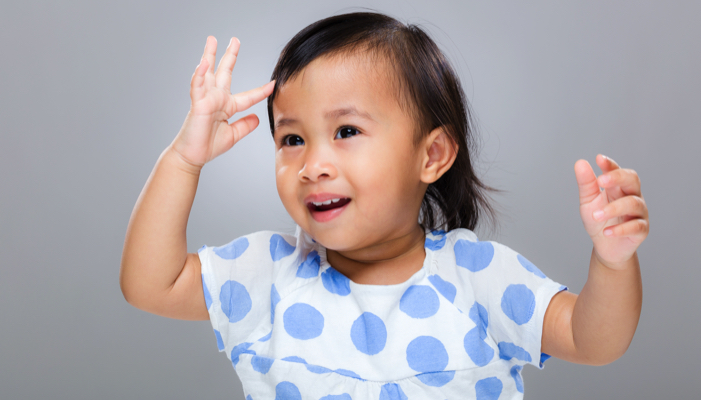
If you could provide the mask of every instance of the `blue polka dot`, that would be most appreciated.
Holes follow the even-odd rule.
[[[475,387],[477,400],[497,400],[502,391],[503,387],[502,382],[498,378],[494,377],[490,377],[481,380],[476,383]]]
[[[295,303],[288,308],[284,313],[283,318],[284,327],[287,333],[294,338],[304,340],[315,338],[321,335],[324,325],[324,318],[318,310],[312,306],[304,303]]]
[[[541,353],[539,364],[541,368],[543,367],[543,363],[550,358],[551,358],[551,356],[545,353]]]
[[[518,392],[523,393],[524,393],[523,387],[523,383],[522,378],[520,372],[522,368],[523,367],[519,365],[515,365],[511,368],[510,373],[514,380]]]
[[[365,312],[356,319],[352,325],[350,334],[353,343],[360,352],[370,355],[378,354],[385,346],[387,337],[387,333],[385,325],[381,318],[369,312]]]
[[[214,253],[218,255],[220,258],[230,260],[235,259],[242,255],[249,245],[248,239],[245,237],[241,237],[223,246],[213,248]]]
[[[352,400],[351,396],[347,393],[342,393],[344,394],[336,395],[328,395],[321,398],[318,400]]]
[[[342,274],[332,267],[328,267],[321,275],[323,285],[329,292],[343,296],[350,294],[350,280],[346,276]]]
[[[492,261],[494,254],[494,247],[491,242],[474,242],[460,238],[455,244],[454,249],[457,265],[465,268],[473,272],[477,272],[487,267]]]
[[[218,350],[224,350],[225,348],[221,334],[218,330],[214,329],[215,337],[216,337]]]
[[[276,395],[275,400],[302,400],[301,394],[298,388],[292,383],[287,381],[283,381],[276,385]]]
[[[307,364],[306,360],[303,359],[303,358],[296,356],[289,356],[282,359],[284,361],[286,361],[298,363]]]
[[[198,254],[204,250],[204,249],[208,246],[204,245],[198,249],[197,252]]]
[[[453,304],[456,294],[456,287],[451,283],[443,280],[439,275],[435,274],[428,277],[428,278],[431,283],[438,291],[440,293],[447,299]]]
[[[488,313],[485,307],[480,304],[475,302],[469,311],[468,316],[476,325],[480,330],[480,338],[485,340],[486,336],[486,330],[488,326]]]
[[[541,278],[546,278],[546,275],[541,272],[537,267],[524,257],[520,254],[519,255],[518,253],[517,258],[520,264],[527,270],[533,273],[537,276]]]
[[[561,285],[558,290],[558,292],[564,290],[568,290],[568,287],[564,285]]]
[[[466,334],[464,338],[464,347],[469,357],[476,365],[481,367],[486,365],[494,358],[494,350],[485,341],[486,335],[479,327],[475,327]]]
[[[203,289],[206,306],[206,307],[208,311],[212,303],[212,298],[210,293],[205,282],[204,276],[203,274],[201,275],[202,281]]]
[[[229,280],[222,285],[219,298],[220,298],[221,308],[223,312],[228,318],[231,323],[239,321],[245,317],[251,309],[252,305],[251,299],[249,293],[243,285],[233,280]]]
[[[430,372],[417,375],[416,376],[420,381],[429,386],[436,387],[442,387],[453,379],[456,371],[443,371],[441,372]]]
[[[337,369],[333,371],[333,372],[346,376],[361,380],[363,380],[359,375],[352,371],[344,369]]]
[[[270,251],[271,257],[273,261],[277,261],[293,253],[295,249],[295,246],[289,244],[281,235],[277,234],[273,234],[270,239]]]
[[[331,372],[333,371],[329,369],[321,366],[306,364],[306,367],[308,371],[316,374],[321,374]]]
[[[266,335],[257,340],[260,342],[264,342],[267,341],[271,338],[272,332],[272,331]]]
[[[439,308],[439,300],[437,295],[433,289],[429,286],[423,285],[412,285],[405,291],[400,300],[400,310],[413,318],[427,318],[436,314]]]
[[[406,350],[408,364],[414,370],[418,372],[434,372],[441,371],[448,365],[448,354],[443,344],[437,339],[431,336],[419,336],[410,342]]]
[[[272,284],[271,289],[271,293],[270,297],[271,301],[271,324],[275,323],[274,322],[275,309],[277,305],[281,299],[279,294],[276,289],[274,284]]]
[[[252,368],[256,371],[265,374],[269,371],[275,359],[256,355],[252,357],[251,362]]]
[[[508,318],[512,320],[518,325],[522,325],[528,322],[531,318],[535,309],[535,297],[532,291],[524,284],[511,284],[506,289],[502,297],[501,304],[501,308]]]
[[[239,356],[243,353],[256,355],[255,351],[247,349],[254,343],[244,342],[234,347],[231,352],[231,361],[235,367],[239,361]]]
[[[425,243],[425,248],[427,248],[430,250],[435,251],[439,250],[444,247],[446,239],[446,237],[444,236],[438,238],[434,240],[427,237],[426,236]]]
[[[252,400],[252,397],[249,395],[247,395],[246,398],[246,400]]]
[[[382,386],[380,394],[380,400],[408,400],[407,396],[404,393],[399,385],[395,383],[387,383]]]
[[[523,348],[518,346],[513,343],[505,342],[499,342],[498,345],[500,358],[504,360],[510,360],[513,358],[523,361],[530,362],[532,361],[530,354]]]
[[[296,276],[302,278],[310,278],[318,276],[320,265],[320,257],[316,251],[311,251],[307,256],[305,261],[301,264],[299,266],[296,273]]]

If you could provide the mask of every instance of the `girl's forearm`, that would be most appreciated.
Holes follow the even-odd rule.
[[[139,197],[134,208],[128,225],[122,257],[120,272],[120,285],[126,300],[139,309],[166,294],[184,267],[187,255],[186,228],[189,215],[194,199],[198,183],[200,168],[188,163],[169,147],[160,156]]]
[[[572,324],[574,344],[578,352],[588,360],[587,364],[600,365],[607,364],[614,361],[624,354],[632,340],[639,320],[642,304],[642,284],[637,251],[620,271],[611,269],[600,262],[594,251],[592,251],[588,279],[574,306]]]

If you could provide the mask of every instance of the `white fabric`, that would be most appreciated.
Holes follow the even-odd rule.
[[[249,234],[220,247],[203,246],[199,251],[205,299],[219,350],[226,352],[242,382],[247,400],[284,399],[343,400],[358,399],[523,399],[521,368],[527,363],[542,369],[540,346],[544,314],[553,295],[566,288],[546,277],[541,271],[515,251],[497,242],[479,240],[472,231],[465,229],[427,232],[423,267],[405,282],[393,285],[356,284],[331,267],[326,260],[326,250],[298,227],[295,236],[266,231]]]

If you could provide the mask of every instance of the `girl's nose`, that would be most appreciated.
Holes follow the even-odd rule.
[[[334,164],[330,159],[329,155],[325,153],[321,148],[316,151],[308,152],[308,155],[302,168],[299,172],[298,175],[301,181],[306,182],[317,182],[323,179],[334,179],[337,175],[337,170]]]

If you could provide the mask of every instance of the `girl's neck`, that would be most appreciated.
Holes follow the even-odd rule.
[[[415,273],[422,268],[426,254],[424,249],[425,235],[423,228],[418,224],[411,232],[387,242],[380,243],[374,246],[357,250],[340,252],[327,249],[327,260],[334,268],[354,282],[359,284],[380,285],[389,285],[403,283]]]

